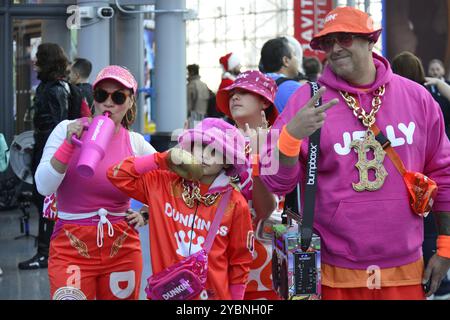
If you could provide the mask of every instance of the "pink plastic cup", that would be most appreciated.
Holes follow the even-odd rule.
[[[72,138],[73,143],[81,148],[79,159],[76,168],[79,175],[88,178],[92,177],[98,164],[104,157],[106,149],[113,136],[115,128],[114,122],[106,115],[99,115],[94,118],[90,125],[87,122],[86,118],[83,119],[83,125],[88,128],[87,132],[83,134],[80,141],[74,134]]]

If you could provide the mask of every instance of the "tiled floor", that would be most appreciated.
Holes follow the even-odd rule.
[[[29,270],[19,270],[16,265],[21,261],[31,258],[36,252],[33,238],[22,238],[14,241],[14,238],[21,235],[20,230],[20,218],[23,214],[19,209],[8,211],[0,211],[0,266],[3,270],[3,274],[0,278],[0,300],[21,300],[25,299],[34,300],[45,300],[50,298],[47,269]],[[140,298],[144,300],[145,296],[143,289],[145,281],[151,273],[151,269],[149,260],[148,239],[148,229],[144,227],[140,231],[141,241],[144,260],[144,270],[142,280]],[[38,218],[36,209],[32,206],[30,224],[30,233],[36,235],[38,228]]]
[[[21,235],[20,230],[20,218],[23,213],[19,210],[14,210],[10,211],[0,211],[0,266],[3,270],[3,274],[0,278],[0,299],[26,299],[41,300],[49,298],[49,289],[47,271],[46,269],[30,270],[22,271],[17,268],[17,264],[21,261],[31,258],[36,252],[36,250],[34,238],[23,238],[15,240],[14,238]],[[33,206],[31,213],[30,226],[30,233],[36,235],[38,227],[37,213]]]

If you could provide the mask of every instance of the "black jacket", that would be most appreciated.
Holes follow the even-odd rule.
[[[66,81],[60,80],[55,81],[41,82],[37,88],[33,103],[34,114],[33,121],[35,132],[49,135],[50,133],[59,122],[68,118],[70,88]]]
[[[89,83],[83,83],[75,85],[79,90],[80,88],[81,95],[84,99],[85,98],[90,108],[94,107],[93,106],[94,99],[93,98],[93,89],[91,84]]]

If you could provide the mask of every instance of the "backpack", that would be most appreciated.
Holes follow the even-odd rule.
[[[281,84],[282,84],[287,81],[293,81],[297,82],[297,80],[293,78],[281,77],[280,77],[275,81],[278,88],[279,86],[280,88]]]
[[[81,114],[82,104],[83,98],[82,93],[80,88],[76,86],[69,83],[68,84],[70,89],[68,101],[68,119],[71,120],[81,118]]]

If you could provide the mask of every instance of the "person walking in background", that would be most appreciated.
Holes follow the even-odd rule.
[[[93,95],[93,89],[91,85],[88,80],[92,70],[92,66],[91,62],[87,59],[81,58],[76,58],[73,62],[70,69],[69,82],[79,88],[81,93],[82,97],[85,98],[89,108],[92,108],[94,100]]]
[[[317,82],[317,81],[321,74],[322,70],[322,65],[320,61],[317,57],[305,57],[303,61],[303,67],[305,74],[306,79],[309,81],[313,82]]]
[[[298,60],[294,47],[286,37],[279,37],[267,41],[263,46],[261,50],[261,57],[259,67],[261,72],[265,73],[275,81],[278,87],[277,94],[275,100],[275,105],[279,112],[281,113],[290,97],[302,85],[298,80],[299,66],[303,62]]]
[[[222,68],[222,79],[218,90],[227,87],[233,83],[237,76],[241,71],[242,66],[239,58],[236,53],[231,52],[219,58],[219,62]]]
[[[426,78],[426,82],[427,86],[433,97],[439,104],[443,113],[446,127],[446,132],[448,137],[450,138],[450,82],[445,79],[445,70],[443,62],[437,59],[433,59],[429,64],[428,73],[430,78]]]
[[[450,84],[446,79],[445,76],[445,68],[444,64],[441,60],[437,59],[434,59],[429,62],[428,70],[428,74],[430,77],[437,78]]]
[[[210,95],[210,91],[205,83],[200,79],[199,70],[199,66],[196,64],[192,64],[187,66],[188,73],[187,96],[188,115],[189,123],[192,124],[188,127],[193,127],[195,122],[199,122],[204,119],[206,115],[208,110],[208,106]]]
[[[69,64],[68,58],[63,50],[59,45],[52,43],[42,43],[37,49],[35,67],[40,83],[37,88],[33,103],[34,115],[33,119],[34,129],[34,138],[35,142],[32,157],[31,171],[34,177],[39,163],[41,159],[45,144],[53,129],[63,120],[68,118],[68,110],[70,106],[71,91],[69,85],[65,80],[67,75],[67,68]],[[33,202],[37,209],[39,216],[38,247],[36,255],[30,259],[19,263],[18,268],[23,270],[30,269],[47,268],[48,260],[50,239],[53,229],[54,222],[42,217],[44,198],[36,188],[36,183],[34,180],[33,187]]]
[[[285,35],[284,37],[287,39],[294,49],[294,53],[296,57],[298,62],[298,70],[297,75],[294,79],[300,82],[300,83],[304,83],[306,82],[304,69],[302,63],[304,59],[302,46],[298,40],[294,37],[293,36]]]
[[[88,178],[81,176],[76,170],[81,151],[73,143],[73,134],[80,138],[84,130],[82,119],[61,121],[52,132],[45,146],[44,152],[35,175],[36,187],[43,196],[56,193],[58,217],[51,243],[48,268],[51,298],[57,300],[69,297],[76,299],[138,299],[142,269],[142,257],[139,237],[135,226],[142,226],[145,221],[143,214],[130,211],[130,198],[118,190],[107,180],[106,171],[112,164],[128,156],[153,154],[155,150],[144,138],[141,134],[130,131],[137,112],[136,94],[138,85],[133,75],[125,68],[118,66],[108,66],[101,70],[93,84],[95,116],[103,115],[107,112],[113,123],[113,135],[106,148],[103,158],[96,167],[93,176]],[[99,131],[106,126],[103,121],[103,126],[96,127]]]

